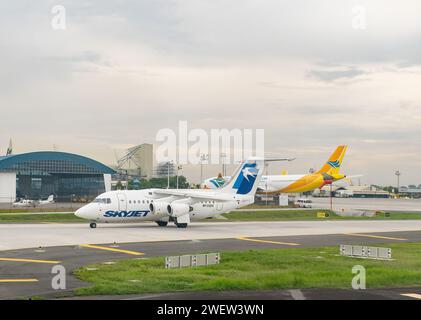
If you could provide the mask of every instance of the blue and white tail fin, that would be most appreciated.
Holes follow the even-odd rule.
[[[241,195],[254,195],[260,182],[264,169],[264,159],[260,158],[250,158],[240,164],[231,180],[223,187],[219,191],[226,193],[231,193]]]

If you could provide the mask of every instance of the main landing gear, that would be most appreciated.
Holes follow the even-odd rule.
[[[179,218],[170,217],[169,220],[169,222],[174,222],[174,223],[177,228],[186,228],[188,227],[188,223],[183,221],[184,222],[178,222]],[[155,221],[158,225],[158,226],[162,227],[166,227],[168,225],[168,221]]]
[[[95,222],[91,222],[93,223],[90,223],[90,228],[94,229],[95,227],[96,229],[97,225]]]
[[[177,217],[171,217],[170,220],[174,221],[174,223],[177,228],[181,228],[183,229],[187,228],[190,221],[189,215],[183,215],[185,216]]]
[[[162,227],[166,227],[168,224],[168,222],[166,221],[157,221],[155,222],[159,225],[158,226]]]
[[[186,223],[179,223],[175,222],[175,224],[177,227],[178,228],[187,228],[188,224]]]

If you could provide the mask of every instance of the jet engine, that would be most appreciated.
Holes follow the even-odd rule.
[[[193,211],[193,207],[190,206],[190,205],[183,203],[173,203],[167,205],[167,213],[172,217],[179,217],[189,213],[189,212]]]
[[[157,215],[166,214],[168,213],[167,208],[168,205],[170,205],[166,202],[162,202],[158,201],[159,202],[154,202],[150,203],[149,208],[152,214]]]

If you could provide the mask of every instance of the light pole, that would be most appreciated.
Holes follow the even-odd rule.
[[[129,180],[128,171],[126,168],[125,172],[126,178],[126,190],[129,190]]]
[[[226,176],[226,167],[225,160],[227,156],[227,154],[225,153],[221,153],[220,158],[221,158],[222,166],[222,173],[223,177]]]
[[[332,187],[333,183],[330,183],[330,210],[333,211],[333,192]]]
[[[203,180],[203,161],[208,160],[209,155],[207,154],[202,154],[200,157],[200,162],[201,174],[200,185],[202,184]]]
[[[182,167],[181,165],[177,165],[177,169],[176,184],[176,188],[179,189],[179,170],[183,169],[182,168]]]
[[[171,188],[170,187],[170,165],[174,162],[172,161],[168,161],[167,164],[167,189]]]
[[[397,178],[397,194],[399,198],[400,181],[400,177],[401,173],[398,169],[397,171],[396,169],[395,174]]]
[[[268,173],[268,169],[269,163],[267,162],[264,163],[266,175],[265,190],[266,190],[265,201],[267,207],[268,204],[268,191],[267,187],[268,187],[267,179]]]

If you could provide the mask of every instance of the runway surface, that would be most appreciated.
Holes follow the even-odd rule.
[[[261,222],[201,222],[193,223],[186,229],[178,229],[172,224],[165,228],[160,228],[154,223],[122,224],[99,224],[97,229],[90,229],[87,224],[63,224],[57,223],[29,224],[0,224],[0,250],[6,250],[39,247],[43,247],[105,243],[114,243],[164,241],[219,239],[243,237],[260,237],[306,235],[316,235],[338,233],[355,233],[421,230],[421,220],[393,220],[385,221],[381,220],[371,221],[328,221],[283,221]]]
[[[363,290],[341,289],[307,289],[273,290],[264,290],[260,291],[254,290],[230,291],[212,291],[200,292],[199,296],[197,292],[185,292],[171,293],[110,296],[80,297],[64,298],[74,300],[93,300],[97,299],[106,300],[159,300],[163,301],[170,300],[247,300],[340,300],[421,300],[421,287],[415,287],[413,288],[372,289]]]
[[[80,245],[60,246],[37,248],[34,241],[31,248],[0,251],[0,299],[12,299],[39,296],[55,298],[76,288],[88,285],[73,277],[72,271],[76,268],[93,263],[109,263],[121,259],[143,259],[147,257],[197,253],[270,248],[295,248],[329,246],[337,246],[341,244],[365,244],[413,242],[421,242],[421,226],[413,221],[402,223],[398,221],[390,221],[397,225],[380,223],[377,232],[372,232],[376,226],[365,227],[361,225],[333,225],[329,222],[283,223],[251,223],[254,229],[246,229],[247,223],[203,223],[194,228],[183,230],[172,228],[160,229],[151,225],[131,226],[120,228],[116,226],[103,228],[95,230],[83,229],[87,233],[104,236],[99,231],[103,230],[107,236],[112,231],[118,233],[137,232],[137,242],[125,243],[121,241],[115,244],[109,239],[102,244],[86,241]],[[60,227],[65,225],[24,225],[30,227],[22,237],[31,238],[42,231],[45,238],[63,236]],[[66,271],[66,291],[59,291],[52,289],[52,268],[56,265],[63,265]],[[171,237],[182,237],[186,240],[162,241],[165,236],[161,234],[161,241],[154,241],[147,237],[148,233],[158,235],[153,229],[163,234],[167,232],[172,233]],[[278,233],[291,233],[289,235],[262,237],[252,236],[251,231],[262,229],[263,234],[266,229],[273,233],[279,228]],[[230,228],[235,237],[210,240],[213,231],[222,231]],[[292,296],[270,291],[266,293],[261,293],[259,297],[270,299],[274,297],[281,299]],[[84,225],[69,225],[64,237],[70,237],[80,227]],[[163,299],[183,299],[183,294],[164,294]],[[212,299],[212,293],[196,293],[197,298]],[[228,292],[218,296],[220,298],[233,298],[233,293]],[[364,297],[365,293],[354,293],[348,298]],[[194,234],[206,238],[199,239],[188,236]],[[313,234],[317,232],[324,232],[330,230],[330,234]],[[333,290],[326,297],[336,297]],[[392,229],[404,229],[396,232],[385,232]],[[418,231],[402,231],[416,228]],[[331,233],[338,232],[338,228],[345,233]],[[249,298],[255,297],[251,292]],[[72,243],[76,243],[78,239],[74,239]],[[245,298],[242,294],[239,298]]]
[[[421,212],[421,199],[386,199],[354,198],[333,198],[333,209],[339,211],[343,209],[348,210],[378,210],[391,211],[414,212]],[[312,197],[311,199],[313,202],[313,208],[321,208],[323,209],[330,208],[330,198],[326,198]]]

